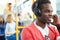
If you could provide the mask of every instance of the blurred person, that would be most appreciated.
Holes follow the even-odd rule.
[[[19,12],[18,15],[18,26],[23,26],[23,22],[21,20],[21,16]]]
[[[5,29],[4,20],[2,16],[0,14],[0,40],[5,40]]]
[[[7,15],[11,14],[13,18],[13,20],[15,20],[14,17],[14,13],[12,9],[12,3],[7,3],[6,7],[4,11],[4,19],[6,22]]]
[[[5,33],[7,40],[16,40],[16,31],[15,28],[16,30],[16,25],[14,21],[11,19],[13,19],[11,14],[10,13],[7,17],[7,21],[6,26]]]
[[[21,35],[21,40],[56,40],[59,35],[59,33],[57,29],[55,29],[55,27],[48,25],[51,23],[53,8],[52,10],[51,2],[48,0],[37,0],[33,3],[32,8],[32,10],[36,16],[36,20],[32,23],[24,28],[23,29]]]
[[[25,12],[23,24],[25,26],[31,24],[33,20],[31,15],[29,15],[31,14],[27,12],[26,14]]]

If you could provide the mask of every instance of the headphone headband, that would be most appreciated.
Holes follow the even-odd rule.
[[[35,8],[33,9],[33,13],[34,12],[36,16],[41,16],[41,12],[39,8],[38,10],[38,1],[36,1],[35,4]]]

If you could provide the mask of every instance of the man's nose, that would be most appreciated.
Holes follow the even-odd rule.
[[[49,16],[52,16],[54,14],[50,13],[49,12]]]
[[[51,13],[49,13],[49,17],[53,18],[53,14]]]

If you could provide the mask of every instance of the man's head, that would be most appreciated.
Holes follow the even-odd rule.
[[[11,10],[11,7],[12,3],[8,3],[9,10]]]
[[[7,22],[10,23],[12,22],[12,15],[10,13],[7,17]]]
[[[32,6],[32,10],[35,14],[38,20],[39,21],[41,21],[43,23],[50,22],[52,18],[52,14],[53,10],[52,9],[51,2],[48,0],[38,0],[38,1],[34,2],[34,4]],[[36,13],[33,11],[37,9],[34,8],[36,8],[36,2],[37,2],[38,6],[37,4],[37,8],[38,10],[39,8],[40,13],[36,12]],[[38,15],[37,16],[37,14],[38,14]]]
[[[4,24],[4,20],[2,16],[0,14],[0,24]]]

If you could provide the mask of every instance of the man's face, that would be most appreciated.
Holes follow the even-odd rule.
[[[8,6],[11,11],[11,5],[8,5]]]
[[[7,17],[7,22],[11,23],[10,22],[12,21],[12,17],[10,16]]]
[[[41,11],[42,14],[40,18],[41,18],[42,21],[46,23],[47,22],[51,22],[52,17],[52,13],[53,11],[51,5],[52,4],[47,3],[42,5],[43,7]]]

